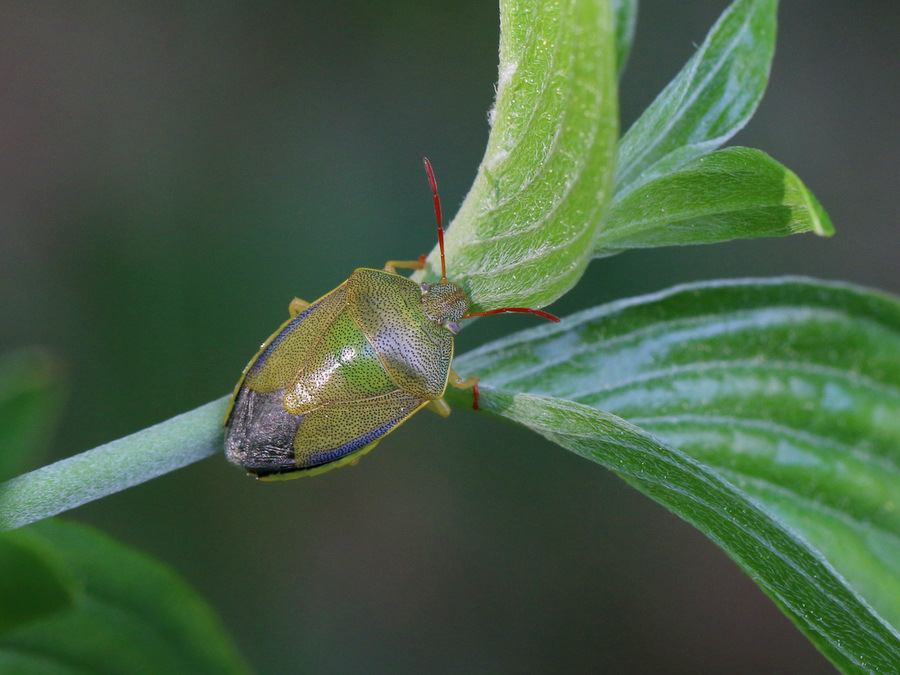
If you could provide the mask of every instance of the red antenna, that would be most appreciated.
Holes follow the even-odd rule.
[[[560,322],[561,320],[556,316],[544,311],[529,308],[517,307],[511,307],[509,308],[502,308],[471,313],[467,313],[463,315],[463,319],[480,316],[510,312],[525,313],[529,313],[534,314],[548,320],[555,322]]]
[[[423,158],[429,181],[433,192],[434,206],[438,228],[438,236],[441,259],[442,274],[441,283],[447,283],[444,243],[444,234],[440,202],[433,170],[431,164],[427,158]],[[469,318],[477,316],[510,312],[535,314],[545,319],[555,322],[560,322],[559,318],[544,311],[520,307],[511,307],[464,314],[462,318]]]
[[[444,234],[440,201],[438,194],[436,182],[431,164],[427,158],[424,158],[424,162],[429,181],[433,192],[434,208],[437,222],[438,232],[438,236],[441,259],[442,274],[441,283],[447,282],[444,243]]]

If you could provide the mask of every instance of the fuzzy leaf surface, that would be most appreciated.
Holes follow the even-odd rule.
[[[624,135],[619,143],[616,163],[615,200],[652,180],[671,172],[689,162],[720,147],[747,123],[755,111],[767,86],[776,38],[777,0],[735,0],[722,14],[695,54]]]
[[[794,173],[759,150],[740,147],[730,147],[702,156],[667,174],[652,180],[612,202],[594,251],[597,256],[611,255],[626,249],[678,245],[717,243],[737,239],[779,236],[805,232],[827,235],[833,234],[833,227],[827,214],[813,195]]]
[[[449,279],[463,286],[473,303],[473,311],[512,306],[542,307],[556,299],[577,282],[591,257],[595,235],[605,203],[609,200],[617,134],[616,41],[614,20],[609,0],[516,1],[502,0],[499,78],[487,149],[472,187],[448,230],[445,242]],[[429,255],[426,272],[414,275],[414,279],[433,281],[440,276],[440,259],[436,250]]]
[[[550,439],[609,468],[698,527],[727,551],[834,663],[845,670],[886,670],[900,661],[900,641],[895,628],[900,622],[900,303],[896,298],[854,286],[792,278],[702,283],[601,307],[570,316],[561,323],[524,331],[457,358],[456,371],[482,378],[486,409],[527,425]]]

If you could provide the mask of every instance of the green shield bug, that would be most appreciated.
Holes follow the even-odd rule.
[[[356,461],[423,406],[447,417],[451,410],[443,398],[448,383],[458,388],[473,388],[473,408],[479,408],[477,378],[462,379],[453,370],[454,339],[462,319],[501,312],[530,312],[554,321],[560,320],[546,312],[525,308],[506,308],[470,313],[468,296],[460,286],[447,281],[440,202],[432,167],[426,158],[425,165],[433,195],[442,265],[441,283],[422,285],[396,273],[396,268],[423,269],[425,256],[416,261],[389,261],[382,270],[358,268],[344,283],[311,304],[295,298],[289,305],[290,318],[266,341],[244,370],[225,418],[227,458],[259,478],[272,480],[314,475]]]

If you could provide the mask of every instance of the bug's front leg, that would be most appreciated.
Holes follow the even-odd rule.
[[[289,313],[292,318],[297,316],[310,306],[310,303],[303,300],[299,298],[294,298],[289,304]]]
[[[455,387],[462,389],[473,388],[473,410],[479,410],[479,390],[478,385],[479,379],[474,377],[464,379],[459,376],[451,367],[449,373],[449,383]]]
[[[389,273],[395,274],[397,268],[402,269],[408,269],[419,270],[424,269],[427,256],[423,254],[418,260],[411,261],[409,260],[388,260],[384,267],[384,270]]]

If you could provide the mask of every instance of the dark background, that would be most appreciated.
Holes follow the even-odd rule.
[[[493,2],[341,1],[326,3],[119,3],[7,2],[0,8],[0,351],[40,344],[57,354],[70,397],[52,450],[35,464],[73,454],[156,423],[227,393],[259,343],[283,320],[291,297],[318,298],[356,268],[419,255],[434,245],[433,216],[421,160],[426,153],[435,165],[446,211],[452,214],[472,181],[486,141],[496,68],[498,17]],[[218,456],[72,512],[172,564],[215,606],[249,659],[263,672],[377,670],[752,672],[828,672],[830,667],[738,568],[699,533],[604,470],[513,426],[459,410],[447,421],[425,412],[403,426],[356,467],[284,484],[257,484]],[[899,292],[897,219],[900,4],[893,1],[784,2],[770,88],[756,117],[733,143],[762,148],[797,172],[830,212],[838,234],[624,254],[592,263],[579,286],[551,308],[559,314],[689,280],[797,273],[848,280]],[[727,2],[644,2],[621,97],[623,131],[687,60]],[[509,316],[481,322],[458,339],[459,351],[535,322],[532,317]]]

